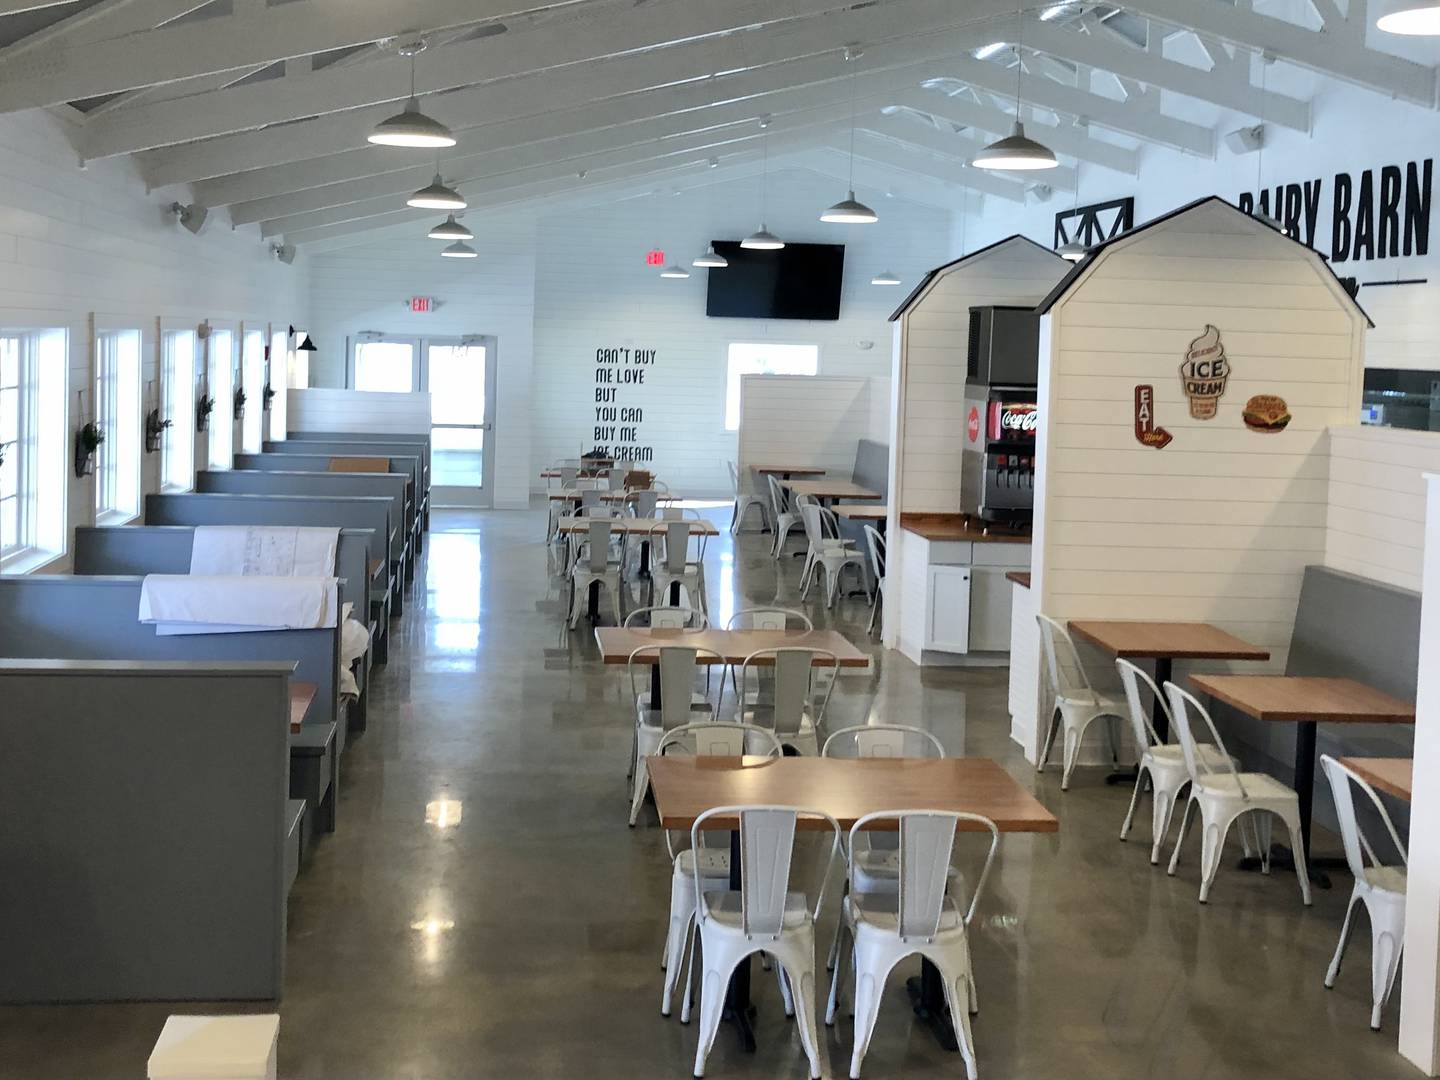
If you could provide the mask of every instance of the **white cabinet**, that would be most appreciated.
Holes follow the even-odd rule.
[[[969,650],[974,651],[1009,651],[1011,643],[1011,613],[1013,584],[1006,579],[1007,571],[1002,567],[987,567],[975,566],[970,586],[970,607]]]
[[[967,566],[933,565],[928,570],[928,605],[924,649],[966,654],[970,648],[971,568]]]

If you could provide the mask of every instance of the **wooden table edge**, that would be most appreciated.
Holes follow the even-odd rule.
[[[1066,625],[1071,633],[1119,658],[1128,659],[1145,659],[1166,658],[1175,659],[1264,661],[1271,659],[1271,651],[1257,646],[1248,646],[1243,649],[1230,649],[1222,650],[1208,649],[1168,650],[1161,652],[1150,650],[1124,649],[1118,650],[1087,631],[1083,626],[1088,622],[1120,623],[1124,622],[1153,623],[1154,620],[1092,620],[1068,620]],[[1189,624],[1220,629],[1208,623]]]
[[[1209,680],[1217,678],[1235,679],[1292,678],[1334,678],[1365,686],[1357,680],[1341,676],[1288,676],[1271,673],[1250,675],[1226,673],[1196,673],[1188,677],[1193,687],[1255,719],[1267,722],[1310,722],[1377,724],[1393,724],[1416,723],[1412,708],[1411,714],[1395,713],[1379,714],[1367,717],[1335,717],[1302,710],[1279,710],[1259,711],[1212,685]]]

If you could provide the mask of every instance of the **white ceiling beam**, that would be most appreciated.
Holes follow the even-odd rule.
[[[688,87],[713,87],[714,100],[724,100],[731,80],[760,73],[756,70],[789,63],[798,65],[778,77],[792,76],[796,83],[848,76],[840,50],[857,40],[869,41],[857,70],[864,71],[941,59],[985,35],[987,28],[969,26],[969,14],[959,14],[951,0],[891,0],[824,19],[797,22],[755,37],[741,50],[733,39],[717,39],[560,69],[531,78],[511,79],[432,97],[426,109],[455,128],[542,113],[643,91],[672,88],[679,94]],[[364,147],[369,130],[394,109],[389,105],[359,109],[262,131],[239,134],[145,153],[140,159],[142,172],[152,187],[208,179],[257,168],[315,159]],[[904,35],[885,41],[897,25],[904,26]],[[1002,0],[982,0],[989,6]]]
[[[73,45],[107,40],[153,29],[204,5],[209,0],[101,0],[95,4],[0,48],[0,62],[8,63],[20,56],[38,48],[55,48],[62,44]]]
[[[81,150],[90,159],[177,144],[360,107],[397,103],[409,96],[409,62],[392,53],[382,61],[362,67],[335,66],[273,82],[262,83],[124,110],[97,124],[87,125]],[[756,25],[751,6],[696,5],[690,0],[666,0],[617,12],[605,8],[585,19],[546,24],[518,32],[433,47],[422,56],[420,71],[425,96],[510,77],[532,75],[563,66],[740,31]],[[821,14],[846,6],[847,0],[795,0],[773,9],[774,19]]]
[[[1206,158],[1213,158],[1215,153],[1215,134],[1210,128],[1141,108],[1131,102],[1121,102],[1078,88],[1047,79],[1032,78],[1025,81],[1022,92],[1024,101],[1060,115],[1076,117],[1115,131]],[[957,58],[946,63],[944,73],[974,88],[1001,95],[1014,95],[1015,77],[1002,66],[970,58]]]
[[[1307,133],[1311,126],[1310,104],[1271,90],[1262,91],[1245,80],[1240,81],[1167,59],[1155,52],[1128,46],[1113,35],[1104,36],[1034,20],[1025,30],[1025,45],[1050,55],[1140,81],[1155,87],[1256,117],[1264,117],[1267,122]]]
[[[76,2],[76,0],[0,0],[0,16],[16,14],[55,7],[64,6]]]
[[[481,177],[521,156],[575,159],[627,145],[639,145],[737,123],[829,108],[847,117],[850,104],[845,95],[836,93],[835,83],[826,83],[657,115],[654,95],[638,95],[554,114],[491,125],[464,142],[481,150],[444,159],[444,174],[461,180]],[[434,169],[428,164],[413,164],[397,170],[389,163],[383,172],[375,173],[349,168],[341,181],[297,189],[290,174],[300,170],[301,165],[278,171],[267,190],[280,190],[246,199],[228,199],[237,189],[230,179],[195,185],[193,196],[205,206],[231,205],[232,220],[243,223],[277,215],[266,207],[317,208],[385,193],[408,193],[429,181]],[[877,109],[896,95],[913,87],[928,69],[924,64],[857,76],[854,83],[857,109]],[[232,180],[253,179],[252,174],[242,174]],[[349,155],[324,161],[328,166]]]
[[[330,50],[369,43],[420,29],[434,31],[522,14],[536,5],[525,0],[415,0],[400,6],[389,0],[307,0],[270,7],[243,8],[232,15],[171,25],[117,39],[69,44],[22,54],[0,69],[0,112],[55,104]],[[551,0],[547,7],[562,7],[581,0]]]
[[[1250,10],[1248,5],[1232,5],[1213,0],[1125,0],[1125,10],[1256,51],[1268,51],[1280,59],[1393,97],[1430,107],[1436,104],[1436,71],[1432,67],[1368,48],[1356,42],[1352,27],[1329,20],[1319,32]]]
[[[1027,132],[1053,150],[1083,162],[1090,163],[1132,176],[1137,175],[1139,155],[1136,150],[1095,139],[1079,128],[1042,123],[1033,119],[1027,119]],[[949,123],[998,135],[1008,135],[1014,123],[1013,113],[964,98],[917,88],[898,96],[894,103],[922,111]]]
[[[969,162],[983,147],[983,143],[956,133],[946,133],[899,116],[865,116],[860,125],[861,134],[880,138],[889,143],[903,143],[908,150],[922,152],[934,160],[935,166],[955,176],[955,182],[1014,201],[1023,201],[1023,184],[1018,181],[1018,174],[993,173],[971,167]],[[1072,190],[1075,183],[1075,169],[1063,166],[1030,175],[1034,180],[1049,184],[1060,190]],[[866,145],[863,137],[859,145]]]
[[[1025,201],[1025,187],[1023,183],[973,168],[963,161],[938,154],[897,137],[865,130],[857,132],[855,154],[872,162],[918,174],[957,187],[967,187],[1020,205]],[[1048,174],[1056,170],[1047,170],[1045,174],[1034,174],[1034,182],[1050,183]]]
[[[847,149],[832,141],[831,144],[808,151],[803,158],[802,166],[843,184],[853,181],[858,191],[872,190],[880,196],[874,200],[874,207],[883,220],[885,212],[884,200],[891,195],[939,209],[952,210],[968,200],[973,207],[984,199],[983,193],[969,194],[973,189],[876,162],[864,157],[857,157],[852,166]]]

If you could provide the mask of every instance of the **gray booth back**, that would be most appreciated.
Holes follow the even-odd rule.
[[[394,460],[407,457],[416,458],[415,476],[423,491],[431,480],[428,443],[414,443],[370,440],[358,438],[351,440],[307,440],[302,442],[280,441],[266,441],[262,443],[263,453],[274,454],[323,455],[327,457],[343,456],[348,457],[387,456]]]
[[[286,817],[289,759],[287,736],[289,664],[138,664],[0,660],[0,852],[5,877],[0,899],[4,962],[0,964],[0,1001],[7,1003],[93,1001],[274,1000],[282,993],[286,923]]]
[[[374,432],[314,431],[300,432],[290,431],[286,441],[299,442],[315,442],[319,443],[338,442],[406,443],[423,446],[424,450],[424,472],[427,482],[430,475],[432,451],[430,434],[426,432],[414,433],[390,433]],[[277,446],[282,444],[276,441]]]
[[[200,493],[255,494],[358,497],[385,497],[391,500],[392,522],[404,522],[407,530],[413,525],[413,507],[407,498],[408,478],[400,473],[369,473],[247,471],[238,466],[233,470],[201,470],[196,473],[195,490]]]

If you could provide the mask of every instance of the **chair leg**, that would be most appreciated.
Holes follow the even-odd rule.
[[[1186,836],[1196,800],[1192,792],[1188,799],[1183,814],[1175,846],[1167,870],[1168,875],[1173,876],[1176,872],[1182,847]]]
[[[634,827],[648,791],[648,772],[643,761],[637,758],[628,826]]]
[[[864,970],[857,953],[855,966],[854,1021],[853,1045],[850,1072],[851,1080],[858,1080],[862,1063],[869,1046],[877,1019],[883,985],[873,972]]]
[[[1082,731],[1069,724],[1064,724],[1063,739],[1063,764],[1061,788],[1062,792],[1068,790],[1071,775],[1078,759],[1078,755],[1082,740]]]
[[[1176,792],[1166,788],[1162,788],[1155,783],[1154,773],[1151,771],[1152,823],[1152,847],[1150,861],[1152,865],[1158,864],[1162,846],[1167,836],[1173,814]]]
[[[793,994],[783,966],[777,963],[774,967],[777,980],[782,999],[783,1010],[786,1017],[791,1018],[796,1015],[796,1006]]]
[[[701,957],[703,965],[701,980],[701,998],[697,1049],[693,1072],[696,1078],[704,1076],[705,1064],[717,1034],[723,1011],[725,995],[733,969],[739,958],[729,958],[732,962],[724,969],[712,966],[711,950],[704,950],[702,941]]]
[[[1048,731],[1041,751],[1037,759],[1036,768],[1037,773],[1043,772],[1050,755],[1058,725],[1062,722],[1058,707],[1052,714]]]
[[[1304,905],[1309,907],[1312,903],[1311,891],[1302,839],[1302,835],[1297,806],[1293,811],[1282,818],[1287,828],[1289,842],[1292,850],[1294,863]]]
[[[945,992],[958,1047],[964,1061],[968,1080],[975,1080],[977,1070],[970,1019],[969,996],[969,983],[966,975],[948,972],[943,973],[945,985]]]
[[[1358,893],[1352,891],[1335,951],[1324,979],[1324,986],[1328,989],[1333,987],[1340,971],[1344,954],[1348,946],[1349,940],[1354,927],[1354,912],[1360,898]]]
[[[1143,767],[1138,771],[1128,810],[1121,827],[1119,837],[1121,841],[1125,841],[1132,826],[1133,820],[1141,792],[1146,771]]]
[[[1204,903],[1208,902],[1208,895],[1220,865],[1224,842],[1234,818],[1223,821],[1208,814],[1206,804],[1202,803],[1201,810],[1202,843],[1201,862],[1201,880],[1199,894],[1199,902]]]
[[[680,981],[683,969],[685,955],[689,952],[690,938],[694,928],[693,912],[673,913],[670,923],[666,944],[666,975],[663,986],[661,1015],[668,1018],[671,1014],[671,1001],[674,989]]]
[[[830,959],[828,966],[832,973],[831,984],[824,1021],[827,1026],[833,1026],[840,998],[840,984],[843,978],[844,954],[841,947],[845,929],[845,919],[843,911],[838,922]]]
[[[1402,943],[1393,929],[1375,920],[1372,912],[1372,1003],[1371,1028],[1377,1031],[1381,1028],[1381,1013],[1391,994],[1401,958]],[[1398,929],[1403,933],[1403,926]]]

